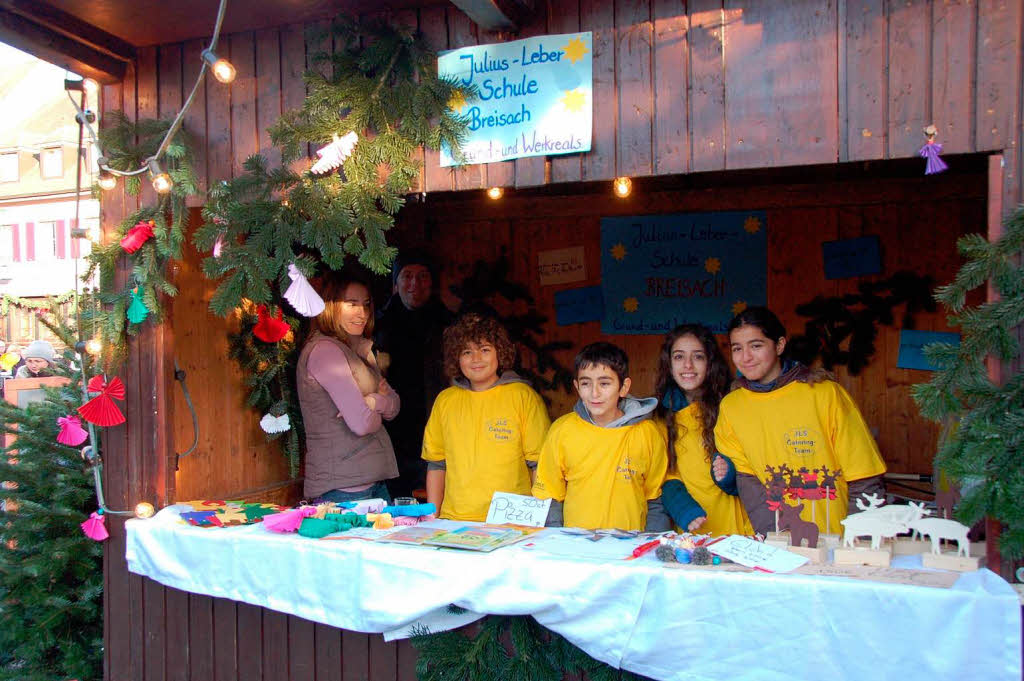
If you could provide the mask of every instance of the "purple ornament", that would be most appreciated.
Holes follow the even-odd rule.
[[[929,140],[919,151],[919,155],[926,160],[926,168],[925,175],[940,173],[948,169],[948,165],[940,158],[943,148],[942,144]]]

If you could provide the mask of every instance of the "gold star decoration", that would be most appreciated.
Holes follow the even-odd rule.
[[[584,92],[577,88],[569,91],[565,91],[561,99],[562,103],[568,112],[577,112],[582,109],[586,102],[586,96]]]
[[[453,93],[447,104],[449,109],[456,112],[460,112],[467,104],[464,93],[460,90]]]
[[[564,51],[567,59],[574,64],[578,61],[582,59],[585,54],[589,51],[582,39],[578,38],[573,38],[562,48]]]
[[[627,254],[626,247],[621,242],[614,245],[610,250],[612,257],[618,261],[624,260]]]
[[[745,221],[743,227],[745,231],[751,234],[757,233],[760,229],[761,225],[760,219],[754,216],[749,216]]]
[[[638,310],[639,304],[638,299],[634,297],[630,297],[623,300],[623,308],[626,312],[630,313],[634,313]]]
[[[733,303],[732,306],[732,313],[734,316],[741,313],[747,309],[747,303],[741,300]]]
[[[716,257],[710,257],[705,260],[704,265],[705,269],[708,273],[715,274],[719,272],[721,268],[721,261]]]

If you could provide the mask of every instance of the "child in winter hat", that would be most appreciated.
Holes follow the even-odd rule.
[[[16,378],[31,378],[52,376],[55,354],[53,346],[46,340],[36,340],[29,344],[22,355],[26,364],[17,370]]]

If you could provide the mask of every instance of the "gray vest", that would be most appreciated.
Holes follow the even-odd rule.
[[[355,339],[366,354],[362,360],[354,349],[337,339],[315,331],[302,348],[297,365],[297,390],[305,428],[306,448],[304,494],[305,498],[312,499],[330,490],[373,483],[398,476],[397,464],[391,440],[383,426],[378,431],[363,436],[355,435],[338,413],[338,409],[328,393],[308,372],[308,359],[313,348],[322,343],[334,344],[345,354],[352,374],[361,392],[366,395],[378,390],[380,378],[368,339]]]

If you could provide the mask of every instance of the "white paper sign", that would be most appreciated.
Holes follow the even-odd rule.
[[[538,253],[538,265],[539,279],[542,286],[577,282],[586,280],[585,250],[583,246],[542,251]]]
[[[715,554],[739,564],[749,567],[770,572],[788,572],[798,568],[809,561],[806,557],[739,535],[731,535],[723,539],[708,545],[708,549]]]
[[[540,500],[532,496],[526,496],[500,492],[494,492],[486,520],[487,524],[513,524],[532,527],[544,527],[550,505],[551,499]]]

